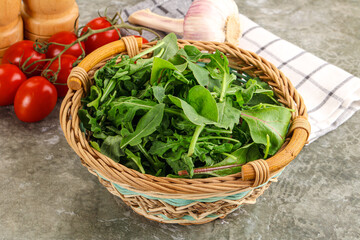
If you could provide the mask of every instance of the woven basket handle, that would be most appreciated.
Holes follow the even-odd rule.
[[[251,180],[255,179],[254,183],[254,187],[261,185],[265,183],[269,180],[271,173],[275,172],[283,168],[289,164],[300,152],[307,140],[310,134],[311,127],[306,117],[302,116],[297,116],[291,124],[288,135],[292,133],[292,138],[286,146],[275,155],[265,161],[261,159],[248,163],[242,167],[242,180]]]
[[[77,67],[73,68],[68,78],[67,84],[70,89],[74,90],[78,90],[82,88],[87,92],[90,86],[89,78],[87,72],[103,60],[112,56],[115,54],[127,51],[129,56],[132,57],[138,53],[142,46],[142,38],[136,38],[133,36],[128,36],[121,39],[117,41],[112,42],[97,49],[91,53],[82,60]]]

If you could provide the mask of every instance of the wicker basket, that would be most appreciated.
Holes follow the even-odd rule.
[[[141,40],[133,37],[125,37],[120,40],[101,47],[89,55],[72,71],[68,81],[69,90],[62,103],[60,115],[61,126],[68,142],[81,159],[83,165],[87,167],[90,172],[98,177],[100,182],[113,194],[119,197],[136,212],[152,220],[164,223],[195,224],[206,223],[218,218],[223,218],[243,204],[254,204],[259,196],[274,182],[284,168],[294,159],[304,146],[310,133],[310,126],[307,120],[306,108],[302,99],[289,80],[273,65],[264,59],[253,53],[239,48],[230,44],[224,43],[178,40],[180,49],[186,45],[193,45],[202,51],[213,52],[217,49],[226,54],[229,60],[231,67],[267,82],[273,89],[279,102],[294,110],[292,114],[291,123],[287,139],[281,149],[273,156],[265,161],[261,159],[248,163],[242,167],[242,172],[224,177],[214,177],[202,179],[183,179],[151,176],[126,167],[115,162],[94,149],[90,146],[84,133],[80,130],[79,125],[78,111],[81,107],[81,98],[85,96],[92,82],[94,72],[105,64],[107,60],[119,53],[129,54],[131,56],[156,44],[156,41],[141,46]]]

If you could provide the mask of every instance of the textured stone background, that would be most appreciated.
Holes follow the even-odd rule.
[[[278,183],[272,185],[256,204],[244,206],[224,219],[198,226],[165,225],[150,221],[136,214],[122,203],[119,207],[116,199],[82,166],[76,154],[71,150],[62,134],[58,121],[60,102],[50,116],[43,121],[33,124],[26,124],[17,120],[12,107],[0,107],[0,239],[215,239],[358,239],[360,235],[360,150],[359,146],[360,126],[360,113],[356,114],[343,125],[305,148],[294,162],[282,174]],[[360,76],[360,2],[356,0],[296,0],[292,1],[282,0],[237,0],[240,11],[262,26],[283,38],[356,75]],[[78,0],[81,14],[81,25],[97,15],[97,10],[112,5],[119,9],[141,1]]]

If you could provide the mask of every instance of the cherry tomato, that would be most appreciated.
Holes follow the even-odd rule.
[[[142,36],[134,35],[134,37],[138,38],[142,38],[142,43],[144,44],[149,43],[149,41],[143,37]]]
[[[0,65],[0,106],[3,106],[13,104],[16,92],[20,85],[26,80],[26,76],[24,74],[17,66],[10,64],[4,64]]]
[[[63,54],[65,55],[61,55],[60,60],[60,70],[57,76],[56,82],[54,84],[57,91],[58,98],[59,97],[63,97],[67,94],[68,88],[66,84],[67,83],[67,79],[73,67],[74,62],[78,59],[77,58],[71,55]],[[51,70],[44,74],[49,80],[58,71],[59,65],[59,61],[57,58],[49,67],[48,69]],[[48,63],[46,67],[45,68],[50,64]]]
[[[96,49],[104,45],[114,41],[119,40],[119,36],[117,31],[114,28],[113,30],[109,30],[104,32],[94,34],[88,37],[84,42],[85,42],[86,54],[90,53]],[[83,35],[88,29],[89,28],[93,29],[93,30],[106,28],[112,26],[110,22],[104,17],[99,17],[92,20],[86,24],[86,25],[83,29],[81,35]]]
[[[3,63],[9,63],[14,64],[23,70],[22,66],[28,58],[29,60],[24,67],[28,66],[35,61],[42,60],[46,58],[45,54],[39,53],[35,51],[34,47],[34,42],[29,40],[24,40],[16,43],[10,46],[5,52],[3,58]],[[24,72],[28,77],[38,75],[40,74],[42,70],[45,63],[44,61],[40,61],[31,66]]]
[[[54,43],[67,44],[65,45],[70,44],[77,40],[77,36],[72,32],[68,31],[63,31],[55,34],[47,41],[50,43]],[[78,43],[69,48],[68,50],[63,53],[65,54],[72,55],[76,57],[79,57],[82,53],[82,51],[81,46],[85,51],[85,46],[84,42],[81,42],[81,45]],[[52,58],[56,56],[62,51],[63,51],[64,47],[59,45],[51,44],[48,48],[47,52],[46,53],[47,58]]]
[[[57,98],[57,93],[56,89],[53,84],[49,82],[46,78],[40,76],[36,76],[30,78],[21,84],[15,96],[14,105],[14,109],[17,116],[19,120],[26,122],[35,122],[39,121],[43,119],[51,113],[54,108],[56,104]]]

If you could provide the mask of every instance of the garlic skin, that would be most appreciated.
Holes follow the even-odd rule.
[[[237,45],[241,36],[241,26],[238,12],[238,8],[234,0],[194,0],[189,9],[184,19],[174,19],[152,13],[149,9],[140,10],[133,13],[129,16],[128,20],[130,23],[145,26],[154,29],[166,32],[174,32],[178,35],[183,36],[183,39],[192,40],[212,41],[221,42],[228,42]]]
[[[226,39],[226,29],[228,17],[231,16],[237,21],[238,15],[238,8],[236,4],[233,0],[195,0],[190,7],[185,17],[184,22],[184,29],[183,38],[186,39],[196,40],[211,41],[224,42]],[[239,38],[240,36],[240,26],[238,26],[238,29],[227,29],[233,31],[239,31]]]
[[[133,24],[149,27],[158,30],[166,32],[173,32],[178,35],[182,36],[184,31],[183,28],[184,23],[184,19],[175,19],[163,16],[161,16],[150,11],[150,9],[144,9],[135,12],[129,16],[128,21]]]

